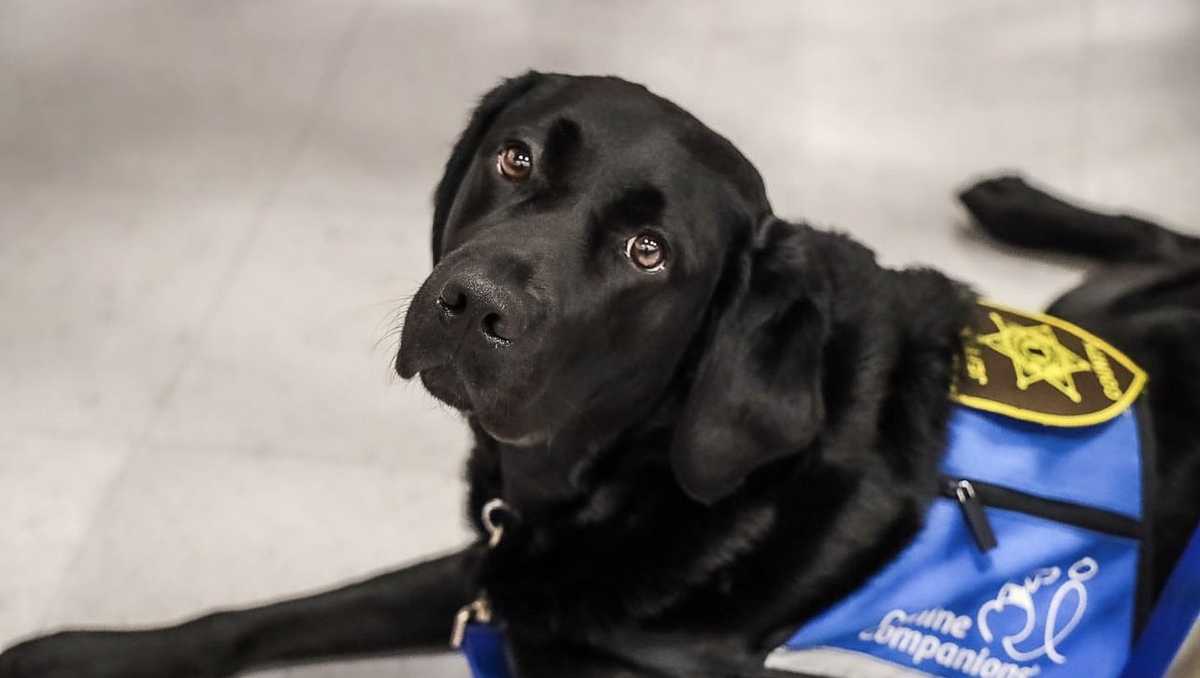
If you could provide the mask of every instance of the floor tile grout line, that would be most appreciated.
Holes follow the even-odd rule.
[[[374,6],[375,0],[366,0],[357,9],[332,47],[324,68],[316,83],[309,112],[296,134],[286,147],[277,177],[253,209],[244,235],[237,244],[209,302],[201,314],[194,346],[202,345],[211,325],[263,229],[267,218],[303,155],[322,118],[334,87],[343,74],[350,54]],[[125,458],[99,495],[79,545],[64,567],[37,624],[39,632],[47,629],[49,616],[61,603],[67,576],[74,570],[82,557],[98,519],[104,509],[112,503],[116,489],[128,475],[135,460],[140,457],[151,433],[165,411],[186,371],[194,362],[197,350],[188,352],[154,400],[153,408],[147,417],[145,425],[138,434],[123,440],[129,446]]]

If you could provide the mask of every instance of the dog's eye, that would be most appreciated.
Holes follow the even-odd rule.
[[[654,234],[648,233],[641,233],[629,239],[626,243],[626,256],[640,269],[647,272],[656,272],[665,269],[667,257],[667,249],[664,241]]]
[[[497,170],[502,176],[510,181],[519,182],[528,178],[532,171],[533,165],[532,151],[526,144],[518,142],[510,142],[503,147],[497,157]]]

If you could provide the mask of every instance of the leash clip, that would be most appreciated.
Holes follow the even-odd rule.
[[[491,606],[486,593],[481,593],[475,600],[461,608],[456,614],[450,642],[452,648],[457,650],[461,648],[468,625],[474,622],[490,624],[493,618]],[[488,548],[495,548],[503,538],[504,530],[501,514],[513,512],[508,504],[501,499],[496,498],[486,502],[481,511],[481,520],[488,534]]]
[[[485,595],[481,594],[477,599],[461,608],[456,615],[450,642],[452,648],[457,650],[461,648],[465,635],[467,626],[473,622],[487,624],[491,623],[492,615],[490,604]]]

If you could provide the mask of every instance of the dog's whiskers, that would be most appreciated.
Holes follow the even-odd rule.
[[[386,355],[388,356],[387,371],[389,383],[395,383],[398,379],[395,369],[395,360],[399,349],[408,310],[416,294],[411,294],[385,302],[390,305],[395,304],[393,308],[385,314],[377,326],[387,327],[374,343],[371,350],[377,351],[382,347],[386,348]]]

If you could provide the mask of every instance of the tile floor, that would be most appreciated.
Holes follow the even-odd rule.
[[[1192,0],[1066,0],[758,3],[672,2],[458,4],[428,0],[276,1],[0,0],[0,647],[31,632],[67,624],[143,624],[169,621],[218,604],[244,604],[317,588],[455,546],[463,540],[458,469],[467,438],[455,416],[388,372],[395,312],[427,272],[428,194],[472,100],[500,78],[529,68],[622,74],[674,99],[732,138],[763,171],[777,212],[848,230],[877,248],[886,263],[933,263],[1016,305],[1041,305],[1079,277],[1077,263],[1003,255],[967,231],[950,192],[977,173],[1012,167],[1090,203],[1137,210],[1196,232],[1200,224],[1200,6]],[[269,672],[273,676],[463,676],[456,658],[382,660]]]

